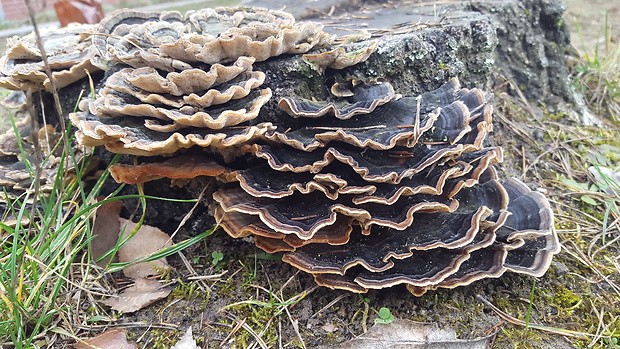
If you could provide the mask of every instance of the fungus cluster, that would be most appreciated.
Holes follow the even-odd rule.
[[[324,88],[332,91],[329,100],[320,101],[311,96],[274,96],[270,88],[261,88],[266,79],[277,80],[253,68],[253,63],[284,54],[306,53],[314,48],[330,46],[333,39],[315,22],[296,23],[290,15],[276,11],[241,8],[201,10],[187,13],[120,11],[105,19],[96,29],[91,42],[96,52],[93,63],[108,72],[95,97],[82,100],[79,112],[70,114],[81,145],[104,146],[112,152],[146,156],[169,155],[169,160],[133,166],[116,164],[111,170],[118,182],[135,183],[163,177],[190,178],[202,175],[220,179],[211,204],[217,223],[232,237],[253,236],[257,246],[268,252],[285,252],[282,260],[313,275],[319,285],[359,292],[403,284],[417,296],[432,288],[461,286],[481,278],[501,276],[507,270],[538,276],[544,274],[559,246],[553,227],[552,211],[546,198],[515,179],[500,180],[493,166],[503,161],[501,148],[484,146],[485,137],[492,130],[491,109],[480,90],[462,88],[456,78],[420,96],[402,97],[385,79],[345,80]],[[377,41],[361,49],[349,50],[343,46],[303,56],[316,70],[339,69],[362,62],[377,49]],[[267,116],[260,109],[268,103],[277,103],[280,109]]]
[[[463,285],[481,278],[499,276],[507,270],[542,276],[548,267],[552,256],[558,250],[558,241],[553,229],[552,213],[546,198],[515,179],[499,180],[493,165],[502,161],[502,149],[495,147],[484,147],[483,142],[491,127],[491,106],[487,105],[479,89],[462,89],[455,78],[436,90],[418,96],[398,98],[386,82],[352,85],[349,103],[321,103],[282,98],[279,105],[291,116],[306,119],[293,128],[283,122],[263,136],[264,141],[250,145],[248,151],[265,162],[254,167],[232,172],[239,185],[214,192],[215,216],[221,226],[233,237],[253,235],[257,246],[268,252],[286,251],[282,260],[312,274],[318,284],[358,292],[404,284],[412,293],[419,295],[430,289]]]
[[[47,192],[51,190],[56,179],[61,161],[60,152],[56,147],[61,135],[53,126],[47,125],[33,131],[32,126],[32,116],[25,103],[26,95],[20,91],[14,91],[1,102],[3,106],[12,110],[14,121],[14,127],[0,134],[0,184],[5,194],[2,201],[14,196],[18,196],[24,192],[31,189],[34,170],[26,165],[26,159],[32,168],[36,162],[35,156],[35,141],[43,157],[47,160],[42,162],[39,177],[39,190]]]
[[[51,70],[54,88],[62,88],[83,78],[90,72],[99,70],[92,62],[95,53],[92,43],[93,25],[83,24],[73,24],[64,28],[49,27],[41,31],[41,38],[47,58],[47,62]],[[7,39],[7,49],[5,55],[0,60],[0,87],[12,90],[45,90],[51,93],[52,85],[48,76],[45,71],[45,66],[42,53],[38,47],[35,34],[32,33],[23,37],[15,37]]]
[[[220,8],[192,11],[183,16],[177,12],[143,12],[126,10],[118,11],[100,23],[92,42],[98,51],[97,65],[110,71],[127,66],[110,74],[97,94],[97,98],[84,100],[80,106],[82,113],[72,114],[72,121],[79,127],[78,138],[85,145],[105,145],[110,151],[138,155],[171,154],[180,149],[196,146],[214,149],[224,149],[251,141],[274,127],[268,123],[255,123],[251,126],[235,126],[257,118],[261,108],[273,95],[269,88],[259,89],[266,79],[263,72],[253,70],[253,63],[286,53],[303,53],[315,47],[329,45],[332,39],[318,23],[308,22],[297,24],[291,15],[283,12],[244,8]]]

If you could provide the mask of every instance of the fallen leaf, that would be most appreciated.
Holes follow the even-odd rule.
[[[190,326],[180,340],[170,349],[201,349],[196,345],[192,332],[192,327]]]
[[[131,239],[130,239],[120,248],[118,253],[120,262],[129,262],[151,254],[172,245],[172,243],[169,236],[158,228],[146,225],[142,225]],[[128,277],[134,279],[144,278],[151,275],[156,275],[169,268],[166,258],[161,258],[153,261],[139,263],[126,267],[122,272]],[[124,218],[118,218],[121,228],[121,238],[123,238],[132,232],[138,224]]]
[[[329,333],[335,332],[337,329],[337,328],[333,323],[328,323],[324,325],[320,328]]]
[[[95,216],[92,229],[92,234],[94,237],[91,241],[91,254],[93,259],[96,260],[114,247],[117,242],[120,229],[119,214],[124,205],[120,200],[113,200],[100,205],[96,210]],[[110,261],[109,257],[96,263],[101,267],[105,267]]]
[[[455,331],[448,329],[441,329],[435,324],[423,323],[402,319],[397,319],[388,324],[376,324],[369,329],[366,333],[352,340],[334,346],[334,348],[351,349],[372,349],[376,348],[399,349],[413,349],[417,348],[432,349],[483,349],[490,348],[490,336],[478,339],[469,340],[463,339],[457,339]]]
[[[620,172],[617,172],[609,168],[601,166],[592,166],[587,169],[593,177],[596,185],[603,191],[609,195],[616,196],[620,194]]]
[[[136,345],[127,341],[126,336],[126,330],[122,329],[111,329],[100,334],[94,337],[82,340],[79,342],[74,344],[70,344],[71,347],[78,349],[137,349]]]
[[[111,307],[112,309],[126,313],[134,312],[159,300],[168,296],[171,292],[171,288],[162,286],[157,280],[153,280],[141,278],[136,280],[135,284],[124,290],[120,295],[101,301],[105,304]]]

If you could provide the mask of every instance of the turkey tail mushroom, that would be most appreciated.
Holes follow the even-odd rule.
[[[95,97],[82,100],[79,111],[69,116],[78,129],[76,136],[81,145],[106,146],[111,152],[153,157],[140,165],[116,165],[110,170],[119,182],[136,183],[163,177],[177,179],[204,176],[218,178],[210,207],[217,222],[232,238],[253,236],[255,245],[269,253],[285,252],[282,260],[312,275],[319,285],[358,292],[404,284],[416,296],[437,288],[452,288],[484,278],[500,277],[506,270],[540,277],[548,268],[552,257],[560,249],[549,201],[514,178],[501,180],[494,167],[503,161],[503,149],[486,145],[486,136],[493,130],[492,109],[481,90],[463,88],[456,78],[417,96],[401,96],[385,78],[336,78],[337,83],[323,87],[327,100],[308,95],[284,95],[270,74],[255,70],[252,64],[286,54],[297,54],[332,45],[333,39],[317,22],[297,22],[286,12],[247,8],[220,8],[187,12],[143,12],[130,10],[115,12],[98,26],[92,39],[96,65],[109,70]],[[378,40],[307,53],[302,59],[320,70],[345,68],[365,61],[380,47]],[[37,56],[33,47],[14,45],[8,59],[4,57],[1,82],[12,86],[35,83],[46,85],[43,76],[28,80],[14,61],[17,55]],[[152,161],[162,154],[170,158]],[[274,89],[260,88],[266,82]]]

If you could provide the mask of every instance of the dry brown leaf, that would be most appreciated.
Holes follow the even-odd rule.
[[[199,347],[197,346],[193,337],[192,331],[192,327],[190,326],[185,333],[181,338],[171,349],[199,349]]]
[[[119,258],[120,262],[129,262],[150,254],[172,245],[172,243],[169,236],[158,228],[146,225],[142,225],[132,238],[127,241],[119,250]],[[164,258],[152,261],[139,263],[125,268],[122,272],[128,277],[134,279],[144,278],[148,276],[160,274],[169,268],[168,261]],[[121,235],[123,238],[129,234],[136,228],[137,224],[123,218],[119,218],[121,229]]]
[[[372,327],[364,334],[354,339],[338,345],[335,347],[345,349],[372,349],[376,348],[399,349],[413,349],[417,348],[432,349],[483,349],[490,348],[490,340],[491,336],[483,338],[470,340],[464,339],[457,339],[455,331],[451,329],[441,329],[435,324],[423,323],[402,319],[397,319],[388,324],[376,324]]]
[[[103,204],[97,208],[95,218],[93,224],[92,233],[94,237],[91,241],[91,254],[93,259],[96,260],[108,251],[114,247],[117,242],[120,229],[119,214],[124,205],[121,201],[115,200]],[[101,267],[105,267],[110,262],[109,257],[96,263]]]
[[[338,329],[334,324],[330,322],[322,326],[321,329],[322,329],[327,332],[330,333],[334,332]]]
[[[78,349],[137,349],[136,345],[127,341],[126,336],[126,330],[122,329],[111,329],[100,334],[94,337],[82,340],[79,342],[74,344],[70,344],[71,347]]]
[[[125,290],[118,296],[101,301],[115,310],[127,313],[134,312],[159,300],[168,296],[171,292],[171,288],[162,286],[157,280],[141,278],[136,280],[135,284]]]

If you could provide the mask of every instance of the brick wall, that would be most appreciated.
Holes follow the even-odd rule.
[[[10,21],[25,20],[29,18],[27,8],[25,4],[25,0],[1,0],[2,8],[0,15],[3,14],[5,18],[0,18],[0,20]],[[36,12],[51,11],[52,15],[54,12],[54,8],[53,4],[59,0],[30,0]],[[103,0],[103,4],[116,4],[121,0]]]

